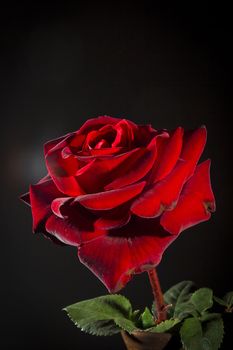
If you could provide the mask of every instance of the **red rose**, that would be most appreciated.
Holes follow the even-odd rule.
[[[129,280],[132,274],[147,270],[159,263],[163,253],[170,243],[175,240],[181,231],[210,218],[210,212],[215,210],[215,202],[211,187],[209,172],[210,160],[197,164],[205,146],[207,130],[203,127],[191,132],[186,132],[180,127],[173,131],[157,131],[149,125],[138,125],[128,120],[102,116],[88,121],[77,131],[46,143],[44,149],[48,175],[35,185],[31,185],[29,193],[23,196],[24,201],[30,204],[33,218],[33,232],[42,232],[47,236],[68,245],[77,246],[79,259],[103,282],[110,292],[115,292],[123,287]]]

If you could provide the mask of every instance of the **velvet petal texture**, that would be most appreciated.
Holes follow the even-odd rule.
[[[138,157],[142,154],[142,151],[139,147],[134,149],[115,156],[98,159],[98,158],[91,161],[86,167],[86,171],[76,173],[76,179],[80,185],[87,193],[91,193],[100,192],[104,190],[105,185],[109,182],[111,182],[119,176],[124,171],[126,164],[133,164]]]
[[[49,174],[53,180],[58,189],[64,194],[71,196],[76,196],[84,193],[83,189],[81,188],[74,175],[79,167],[78,160],[74,157],[62,157],[62,151],[72,139],[74,135],[69,136],[60,142],[54,147],[50,149],[46,155],[45,160],[46,158],[46,164]]]
[[[75,133],[68,133],[68,134],[63,136],[49,141],[44,144],[44,155],[46,156],[48,152],[52,149],[57,145],[59,144],[64,140],[71,137],[73,135],[74,137]]]
[[[82,226],[76,219],[72,218],[68,218],[62,219],[52,214],[48,219],[45,226],[48,233],[55,237],[62,242],[68,245],[78,246],[84,242],[93,240],[97,237],[104,235],[105,231],[99,228],[94,229],[93,225],[87,222],[84,230]],[[80,220],[87,220],[82,217],[78,216]]]
[[[210,160],[208,160],[198,165],[194,174],[186,184],[183,190],[178,203],[176,207],[172,211],[167,211],[162,215],[161,220],[161,224],[165,230],[173,234],[177,235],[182,231],[201,222],[209,219],[211,215],[210,212],[215,211],[215,201],[211,186],[210,177]]]
[[[182,159],[189,161],[195,166],[199,160],[202,153],[204,149],[206,143],[207,133],[206,128],[207,127],[203,126],[191,132],[187,132],[184,134],[184,138],[183,145],[180,157]]]
[[[139,273],[155,266],[160,262],[163,252],[167,247],[176,237],[169,234],[159,225],[159,220],[155,219],[148,219],[146,220],[135,217],[133,217],[129,223],[121,228],[108,231],[108,234],[100,237],[79,247],[78,254],[80,261],[88,267],[104,284],[110,292],[114,293],[124,287],[131,277],[133,273]]]
[[[51,208],[50,206],[52,201],[56,198],[62,196],[61,192],[57,189],[52,180],[51,179],[43,182],[41,182],[35,185],[31,185],[29,193],[30,197],[30,203],[32,212],[33,222],[33,231],[35,232],[40,230],[41,228],[41,224],[44,223],[45,219],[52,213]]]
[[[170,209],[175,206],[179,198],[180,193],[185,183],[194,171],[197,163],[203,151],[206,140],[206,129],[202,127],[186,135],[181,150],[181,143],[182,131],[179,127],[173,135],[169,142],[165,147],[166,151],[162,151],[162,156],[160,156],[160,160],[157,168],[153,169],[153,174],[155,183],[144,190],[137,200],[131,205],[131,211],[135,214],[141,217],[155,217],[161,214],[164,209]],[[176,158],[178,157],[180,152],[180,158],[173,169],[171,170],[171,165],[174,164],[174,160],[170,163],[167,151],[175,147]],[[168,173],[168,169],[170,170],[169,174],[161,180],[156,182],[155,179],[163,178],[164,172]],[[162,170],[159,169],[161,163]],[[166,167],[166,159],[168,164]]]
[[[111,125],[113,125],[119,122],[119,118],[116,118],[108,116],[104,115],[106,116],[101,116],[94,118],[89,119],[83,124],[79,130],[79,133],[82,134],[87,134],[91,131],[93,130],[97,130],[101,127],[108,124]]]
[[[131,217],[131,214],[129,210],[129,204],[124,204],[122,205],[117,207],[111,210],[106,210],[101,212],[98,212],[98,218],[95,222],[95,228],[107,230],[116,228],[121,227],[127,224],[128,224],[129,221]]]
[[[135,214],[141,217],[148,218],[152,218],[157,216],[161,214],[164,209],[170,209],[175,206],[178,200],[180,193],[185,182],[187,178],[190,173],[190,163],[182,160],[180,160],[176,166],[170,174],[163,180],[150,186],[149,185],[149,189],[145,190],[133,203],[131,207],[131,211]]]
[[[66,203],[62,209],[63,218],[56,215],[51,215],[46,222],[46,228],[47,232],[58,239],[62,242],[70,245],[77,246],[102,235],[106,232],[100,227],[95,227],[96,216],[77,203],[71,206],[70,203]]]
[[[120,189],[103,192],[79,196],[73,201],[78,202],[85,207],[89,209],[100,210],[106,210],[114,208],[128,201],[137,195],[141,192],[145,185],[144,181],[138,183],[124,187]]]
[[[122,146],[130,148],[132,144],[134,141],[134,134],[137,128],[136,124],[135,124],[132,122],[124,119],[120,121],[114,126],[114,128],[117,133],[114,141],[112,144],[113,148],[115,146]]]
[[[130,159],[121,167],[121,171],[118,170],[117,176],[115,180],[105,186],[106,190],[112,189],[116,189],[133,183],[142,179],[151,169],[156,159],[157,155],[157,140],[161,138],[167,138],[167,133],[161,133],[154,137],[146,148],[142,148],[135,157]]]
[[[151,176],[151,180],[152,182],[156,182],[162,179],[167,175],[169,174],[172,169],[173,169],[179,158],[182,146],[183,138],[183,129],[180,127],[175,130],[175,131],[171,136],[171,137],[166,140],[167,141],[162,144],[162,149],[158,151],[158,156],[154,165]]]
[[[61,208],[68,202],[73,200],[72,197],[60,197],[55,199],[54,199],[51,204],[51,208],[54,214],[59,217],[63,219],[64,218],[65,218],[63,214],[62,213]]]

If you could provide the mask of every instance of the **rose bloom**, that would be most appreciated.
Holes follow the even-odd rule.
[[[56,242],[77,247],[79,260],[85,265],[101,280],[110,292],[117,292],[128,282],[133,274],[142,272],[158,265],[165,250],[179,235],[182,231],[203,221],[208,220],[215,209],[215,201],[210,182],[210,159],[197,165],[206,143],[206,128],[202,127],[192,131],[184,131],[182,127],[172,130],[156,130],[150,125],[137,125],[131,121],[107,116],[87,120],[79,130],[44,144],[44,152],[48,175],[30,188],[29,193],[22,196],[23,200],[30,205],[33,219],[33,231],[42,233]]]

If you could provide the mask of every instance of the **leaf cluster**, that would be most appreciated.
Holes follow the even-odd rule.
[[[131,303],[127,298],[119,294],[106,295],[79,302],[64,308],[71,320],[83,331],[93,335],[104,336],[112,335],[120,332],[123,330],[131,334],[138,331],[175,334],[179,333],[183,349],[188,350],[215,350],[219,349],[223,339],[224,329],[222,314],[214,311],[214,302],[224,307],[225,312],[231,312],[233,305],[233,292],[229,292],[221,299],[213,296],[213,291],[208,288],[204,288],[196,289],[194,283],[190,281],[183,281],[172,287],[164,294],[164,300],[167,306],[168,318],[167,320],[158,324],[156,322],[156,312],[154,303],[151,310],[147,306],[143,312],[139,310],[133,310]]]

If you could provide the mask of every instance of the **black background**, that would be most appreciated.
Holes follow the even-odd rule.
[[[203,157],[213,159],[211,172],[213,188],[216,196],[217,210],[210,221],[186,230],[167,250],[158,269],[163,290],[184,279],[194,280],[198,286],[210,286],[218,296],[232,288],[232,222],[231,211],[232,185],[231,157],[232,129],[230,123],[231,111],[231,55],[232,37],[230,9],[222,2],[220,7],[194,2],[156,5],[152,2],[143,1],[123,4],[112,2],[105,4],[98,2],[89,5],[85,3],[50,6],[8,4],[8,8],[1,8],[1,82],[1,172],[3,176],[1,204],[1,336],[0,343],[3,349],[94,349],[124,349],[120,336],[106,338],[92,337],[79,331],[61,310],[65,306],[80,300],[106,294],[105,288],[95,276],[77,260],[75,249],[57,247],[42,237],[31,233],[31,211],[17,199],[20,194],[27,191],[29,184],[38,181],[46,172],[44,164],[42,146],[45,141],[78,129],[86,119],[105,114],[117,117],[125,117],[139,123],[152,123],[155,128],[173,128],[179,125],[192,128],[205,124],[208,130],[208,141]],[[135,276],[122,292],[131,299],[135,308],[150,305],[152,298],[146,274]]]

